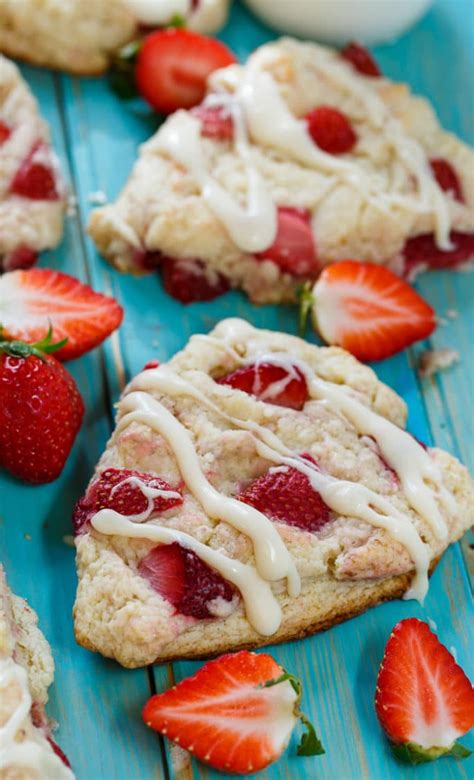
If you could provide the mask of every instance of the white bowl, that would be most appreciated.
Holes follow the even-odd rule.
[[[279,31],[334,44],[343,44],[351,40],[355,40],[370,44],[380,43],[397,37],[418,21],[434,0],[245,0],[246,4],[262,21]]]

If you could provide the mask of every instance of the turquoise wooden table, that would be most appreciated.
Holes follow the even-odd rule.
[[[140,711],[150,692],[162,690],[197,667],[192,662],[128,671],[74,645],[71,614],[75,588],[74,551],[68,543],[71,508],[85,486],[113,425],[113,406],[125,382],[153,356],[165,361],[195,332],[207,331],[222,317],[238,314],[261,326],[296,332],[296,314],[290,307],[253,307],[237,292],[212,302],[185,307],[164,295],[157,276],[135,279],[114,273],[97,255],[83,231],[91,208],[91,193],[101,189],[112,199],[125,181],[139,145],[157,125],[146,109],[123,105],[109,90],[105,80],[80,80],[26,67],[23,71],[52,127],[54,142],[79,203],[77,213],[67,220],[65,239],[58,250],[43,257],[42,264],[66,271],[117,297],[127,311],[122,329],[102,348],[70,365],[87,405],[85,424],[62,477],[50,486],[27,487],[2,474],[0,478],[0,551],[13,589],[27,598],[39,614],[42,627],[53,647],[57,668],[56,681],[51,693],[50,712],[61,724],[57,738],[71,760],[79,780],[148,780],[159,778],[212,778],[218,775],[175,754],[141,723]],[[401,617],[416,616],[436,622],[441,640],[452,648],[470,675],[474,676],[473,608],[467,563],[470,551],[468,542],[451,548],[435,572],[424,608],[413,602],[397,601],[375,609],[321,635],[272,650],[277,660],[305,681],[304,707],[315,723],[327,751],[323,758],[295,758],[295,737],[283,760],[258,777],[272,779],[295,778],[398,780],[404,778],[456,780],[474,778],[474,756],[461,764],[449,759],[414,769],[397,764],[378,728],[373,703],[376,674],[390,630]],[[446,448],[472,468],[473,315],[474,274],[448,272],[421,276],[416,285],[443,319],[430,342],[435,347],[453,346],[463,354],[461,363],[433,379],[420,382],[414,369],[417,354],[426,344],[376,366],[379,376],[404,396],[410,407],[410,430],[419,438]],[[473,96],[474,7],[471,0],[439,0],[421,23],[398,42],[374,50],[384,72],[393,79],[409,81],[414,89],[432,99],[445,126],[473,142]],[[273,35],[236,3],[222,37],[241,58]],[[463,741],[474,748],[473,733]],[[454,319],[446,315],[451,309],[460,315]]]

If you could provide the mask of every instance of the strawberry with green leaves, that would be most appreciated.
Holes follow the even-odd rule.
[[[387,644],[378,677],[375,700],[375,707],[380,724],[392,743],[394,753],[400,760],[413,764],[431,761],[447,754],[460,759],[470,756],[470,751],[456,741],[474,726],[474,688],[462,669],[451,654],[431,631],[427,624],[415,618],[401,620],[394,628]]]
[[[33,344],[12,340],[0,340],[0,465],[18,478],[31,483],[45,483],[56,479],[62,471],[82,422],[84,411],[83,401],[73,378],[52,354],[65,346],[65,341],[53,343],[51,329],[42,341]]]
[[[192,676],[185,679],[164,693],[153,696],[146,704],[143,713],[145,723],[193,754],[200,760],[221,771],[243,774],[260,771],[278,759],[286,748],[294,728],[300,719],[306,728],[297,751],[302,756],[321,755],[324,750],[310,722],[300,711],[301,687],[299,680],[286,672],[269,654],[243,651],[232,654],[228,654],[207,663]]]

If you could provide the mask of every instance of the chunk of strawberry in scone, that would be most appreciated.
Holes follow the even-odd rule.
[[[474,233],[469,233],[453,231],[449,237],[453,248],[445,251],[438,248],[433,234],[423,234],[410,239],[406,243],[403,251],[405,276],[409,278],[418,270],[428,269],[435,270],[447,268],[454,268],[474,259]]]
[[[357,136],[351,124],[346,116],[339,110],[331,106],[319,106],[306,115],[306,120],[309,134],[318,147],[324,151],[331,154],[342,154],[351,151],[357,142]]]
[[[10,271],[27,269],[32,267],[36,262],[38,258],[38,254],[36,251],[25,245],[20,245],[3,257],[0,261],[0,271],[6,272]]]
[[[88,488],[85,495],[77,502],[73,512],[72,521],[75,534],[79,534],[86,531],[92,517],[101,509],[111,509],[123,515],[138,515],[148,510],[151,501],[154,513],[162,513],[183,503],[183,499],[178,490],[172,487],[164,480],[157,476],[128,469],[107,468],[91,484]],[[156,496],[151,494],[156,491]]]
[[[238,592],[234,586],[222,577],[220,573],[209,566],[192,551],[183,547],[178,543],[158,545],[139,563],[138,571],[160,595],[172,604],[178,613],[198,619],[206,619],[216,617],[224,617],[232,611],[238,599]]]
[[[262,362],[240,368],[233,372],[216,380],[220,384],[225,384],[273,404],[290,408],[301,411],[309,397],[306,381],[302,373],[296,366],[292,366],[291,371],[284,367],[266,362]]]
[[[353,41],[347,44],[341,51],[341,56],[349,62],[350,62],[356,71],[363,75],[371,77],[380,77],[382,74],[380,69],[372,55],[366,48],[357,42]]]
[[[278,220],[277,235],[272,246],[255,255],[258,260],[271,260],[283,271],[296,276],[316,276],[319,271],[319,267],[313,233],[311,226],[310,213],[305,209],[285,207],[278,207]]]
[[[4,143],[11,135],[11,129],[5,122],[1,121],[0,122],[0,145]]]
[[[412,765],[434,760],[444,755],[450,755],[460,759],[468,757],[472,753],[456,741],[474,726],[474,687],[452,655],[425,623],[413,617],[401,621],[394,627],[386,646],[377,681],[375,701],[376,712],[381,725],[391,742],[394,753],[401,760]]]
[[[234,135],[234,126],[232,116],[228,108],[222,106],[203,105],[192,108],[190,113],[201,121],[201,136],[221,141],[228,141],[233,139]]]
[[[331,519],[331,511],[317,491],[312,486],[308,476],[293,466],[271,470],[255,480],[238,495],[238,499],[252,506],[271,519],[280,522],[314,533],[324,527]]]
[[[455,199],[462,203],[465,203],[461,183],[458,174],[450,163],[445,158],[434,158],[429,161],[434,176],[439,186],[443,191],[451,193]]]
[[[58,200],[60,196],[58,192],[57,180],[52,161],[52,152],[44,142],[38,142],[33,147],[28,155],[21,164],[12,181],[10,187],[11,193],[33,200]]]
[[[168,257],[162,257],[160,263],[160,268],[164,287],[167,293],[184,304],[212,300],[228,291],[230,286],[225,277],[219,273],[206,268],[199,260],[183,259],[175,259]]]

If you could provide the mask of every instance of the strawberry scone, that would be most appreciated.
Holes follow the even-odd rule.
[[[408,274],[417,266],[449,266],[474,257],[474,156],[471,150],[454,136],[442,130],[428,101],[412,96],[406,85],[394,83],[382,76],[368,54],[353,44],[340,52],[325,47],[286,38],[257,49],[244,65],[233,65],[210,74],[207,97],[201,107],[173,114],[140,150],[140,156],[125,187],[116,202],[95,210],[88,228],[100,252],[120,270],[138,272],[161,266],[166,291],[185,301],[183,288],[196,289],[195,299],[211,298],[230,286],[243,288],[254,302],[279,302],[294,299],[302,280],[315,278],[325,264],[349,257],[389,266],[401,274]]]
[[[0,50],[8,55],[34,64],[62,70],[79,75],[96,75],[105,71],[119,48],[140,34],[144,27],[153,27],[168,24],[179,16],[186,20],[190,28],[209,33],[215,32],[225,21],[228,9],[228,0],[96,0],[86,3],[82,0],[0,0]]]
[[[190,658],[299,638],[346,619],[382,601],[403,596],[422,600],[428,588],[428,575],[443,552],[473,522],[474,486],[465,468],[444,451],[426,447],[404,430],[407,411],[404,401],[379,381],[373,371],[339,348],[318,348],[298,338],[255,328],[240,319],[223,320],[208,336],[194,335],[184,350],[165,364],[146,369],[130,383],[118,405],[118,424],[85,494],[74,511],[79,583],[74,611],[77,642],[129,667],[181,657]]]
[[[44,712],[48,697],[48,689],[54,678],[54,664],[49,645],[37,625],[37,616],[24,600],[11,593],[8,587],[3,569],[0,564],[0,780],[73,780],[73,775],[66,757],[52,738],[54,724]]]
[[[60,175],[57,159],[50,146],[48,127],[39,114],[37,103],[15,65],[0,54],[0,272],[29,266],[34,263],[38,252],[56,246],[61,239],[65,206],[65,188]]]

